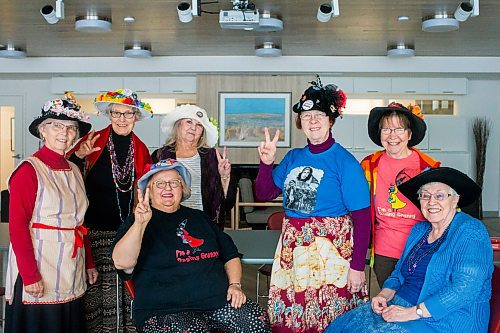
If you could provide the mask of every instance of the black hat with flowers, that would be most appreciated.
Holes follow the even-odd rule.
[[[89,118],[81,108],[79,104],[77,104],[74,95],[70,92],[66,92],[63,99],[56,99],[48,101],[45,103],[41,110],[41,115],[33,120],[29,127],[29,132],[36,137],[40,139],[40,134],[38,130],[38,125],[47,119],[52,119],[76,121],[78,126],[80,136],[83,136],[89,132],[91,128],[91,124],[88,122]]]
[[[300,113],[304,111],[315,110],[325,112],[328,116],[332,115],[336,118],[342,115],[342,110],[345,106],[347,98],[344,92],[335,85],[333,84],[323,85],[318,74],[316,81],[310,82],[311,86],[307,89],[305,91],[299,101],[293,107],[293,112]]]
[[[378,146],[382,146],[380,135],[380,127],[379,129],[380,119],[386,114],[394,112],[403,114],[408,118],[410,123],[411,137],[407,146],[412,147],[417,145],[424,139],[427,127],[420,109],[418,105],[410,105],[406,107],[399,103],[394,102],[385,107],[376,107],[371,110],[368,120],[368,133],[371,140]]]

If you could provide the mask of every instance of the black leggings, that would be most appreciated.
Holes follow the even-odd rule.
[[[398,259],[379,255],[375,254],[374,259],[374,264],[373,268],[377,278],[377,280],[381,290],[385,281],[391,274],[394,269]]]
[[[269,320],[266,311],[259,305],[250,299],[249,299],[238,309],[234,308],[228,303],[223,307],[215,311],[195,312],[184,312],[176,314],[170,314],[163,316],[153,316],[146,321],[142,329],[142,333],[157,333],[161,332],[182,333],[206,333],[215,330],[221,330],[228,333],[264,333],[271,332]]]

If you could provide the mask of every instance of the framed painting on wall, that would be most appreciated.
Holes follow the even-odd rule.
[[[268,127],[270,134],[272,140],[277,130],[281,131],[277,145],[279,147],[290,147],[290,125],[291,93],[247,93],[219,92],[219,120],[220,132],[219,145],[231,147],[257,147],[261,141],[265,141],[264,132],[264,128]]]

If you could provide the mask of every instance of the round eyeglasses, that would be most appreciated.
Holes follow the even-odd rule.
[[[168,181],[160,180],[154,181],[153,183],[157,189],[164,189],[168,186],[173,189],[179,187],[181,184],[181,180],[177,179],[173,179]]]

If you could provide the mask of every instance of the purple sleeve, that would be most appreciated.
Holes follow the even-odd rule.
[[[370,238],[371,217],[370,210],[370,206],[362,209],[350,212],[353,222],[354,229],[353,234],[354,249],[353,250],[352,260],[350,264],[351,268],[358,271],[364,271],[366,256]]]
[[[267,165],[261,161],[259,167],[258,175],[256,179],[255,190],[256,201],[267,201],[277,198],[281,193],[281,189],[276,186],[272,177],[273,165]]]

